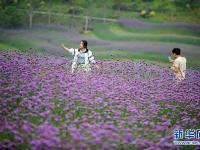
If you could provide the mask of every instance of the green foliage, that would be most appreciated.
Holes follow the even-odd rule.
[[[1,0],[0,3],[0,9],[5,9],[7,6],[12,5],[17,3],[17,0]]]
[[[9,140],[13,140],[14,139],[13,134],[6,130],[2,132],[0,132],[0,142],[6,139]]]
[[[181,6],[181,7],[190,9],[197,8],[198,7],[199,9],[200,5],[200,1],[198,0],[174,0],[175,5],[177,6]]]
[[[16,7],[10,6],[8,6],[4,9],[0,9],[0,27],[8,28],[17,27],[23,25],[25,21],[25,14],[19,11],[17,11]]]
[[[45,0],[23,0],[17,4],[19,5],[17,6],[24,6],[24,8],[28,9],[32,9],[33,10],[43,6],[43,5],[47,5],[45,4],[49,2],[47,1],[46,3]]]
[[[30,122],[36,125],[40,125],[41,124],[41,120],[42,118],[38,116],[34,116],[36,117],[30,117],[28,118],[29,122]]]

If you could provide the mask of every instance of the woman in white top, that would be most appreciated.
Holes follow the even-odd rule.
[[[87,47],[87,41],[83,40],[82,39],[80,43],[80,47],[79,49],[69,48],[65,47],[63,43],[61,46],[64,50],[70,52],[73,56],[74,54],[74,58],[72,64],[72,72],[73,74],[75,70],[81,69],[87,72],[91,70],[91,64],[95,64],[95,67],[99,68],[99,67],[96,63],[96,62],[92,53]]]

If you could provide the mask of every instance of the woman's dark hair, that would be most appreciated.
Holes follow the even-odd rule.
[[[177,55],[180,55],[181,53],[181,52],[180,48],[175,48],[172,50],[172,54],[173,53]]]
[[[85,53],[89,52],[88,51],[87,45],[88,45],[87,41],[83,40],[80,41],[82,42],[85,49],[86,49]],[[80,51],[82,49],[80,48],[77,50]]]

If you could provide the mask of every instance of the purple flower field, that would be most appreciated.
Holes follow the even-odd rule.
[[[147,64],[143,62],[136,62],[128,61],[124,62],[116,61],[97,61],[102,66],[100,70],[94,70],[88,74],[81,73],[73,74],[70,73],[71,61],[60,57],[44,55],[0,51],[0,56],[0,149],[104,149],[147,149],[151,150],[162,149],[182,149],[173,144],[173,129],[200,129],[200,72],[196,70],[188,69],[186,76],[188,78],[178,85],[174,83],[172,74],[169,69],[151,64]]]

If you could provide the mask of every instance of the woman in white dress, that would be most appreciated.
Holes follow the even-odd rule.
[[[83,40],[82,39],[80,43],[80,47],[79,49],[69,48],[65,47],[63,43],[61,46],[65,51],[66,51],[70,52],[74,57],[72,64],[72,72],[73,74],[75,70],[80,70],[80,69],[85,71],[87,72],[91,70],[91,64],[95,64],[95,67],[99,69],[100,68],[96,63],[96,62],[92,53],[87,47],[88,44],[87,41]]]

